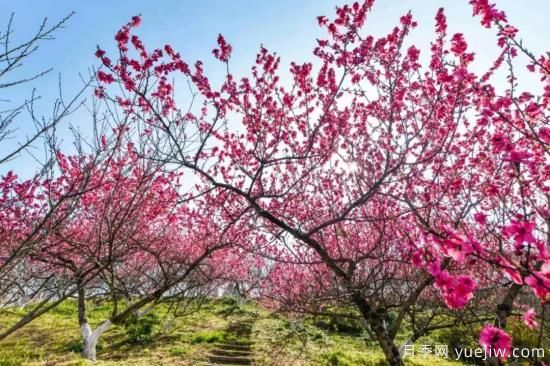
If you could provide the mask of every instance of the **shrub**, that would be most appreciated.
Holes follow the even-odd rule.
[[[141,316],[133,315],[125,324],[127,339],[129,343],[138,344],[146,344],[152,342],[153,338],[153,334],[156,327],[160,324],[160,320],[158,316],[154,312],[150,312],[146,314]]]
[[[456,358],[456,349],[475,349],[479,347],[477,340],[477,332],[471,328],[462,325],[454,326],[456,327],[442,329],[434,332],[429,337],[422,337],[416,344],[429,344],[431,339],[436,344],[444,344],[448,346],[449,353],[449,357]],[[465,358],[463,355],[460,360],[461,361],[469,363],[479,363],[475,358]],[[429,340],[423,342],[424,338]]]

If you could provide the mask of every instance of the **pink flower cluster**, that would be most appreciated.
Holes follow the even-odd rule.
[[[501,359],[507,359],[510,355],[511,350],[512,346],[512,338],[503,330],[499,328],[492,326],[485,326],[480,333],[479,338],[479,343],[483,346],[485,350],[488,355],[499,355]]]

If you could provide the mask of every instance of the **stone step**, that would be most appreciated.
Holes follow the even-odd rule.
[[[251,330],[241,329],[226,329],[226,330],[228,333],[244,335],[249,335],[251,334]]]
[[[219,349],[229,350],[246,351],[250,351],[251,349],[251,345],[245,344],[229,344],[221,343],[217,343],[213,346]]]
[[[218,349],[213,349],[210,353],[216,356],[227,356],[246,357],[250,357],[251,355],[251,351],[238,350]]]
[[[251,330],[252,328],[252,326],[244,325],[231,325],[226,329],[230,330],[234,329],[243,330]]]
[[[250,358],[246,357],[239,357],[223,356],[219,356],[211,355],[207,357],[211,363],[219,364],[236,365],[252,365],[252,361]]]
[[[252,320],[239,320],[241,321],[236,321],[230,322],[233,324],[252,324],[256,321]]]

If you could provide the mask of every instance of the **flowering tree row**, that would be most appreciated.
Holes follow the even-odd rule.
[[[102,63],[96,96],[115,101],[142,128],[149,150],[160,151],[164,162],[198,178],[206,191],[220,191],[232,197],[223,206],[242,211],[248,232],[237,245],[264,260],[256,264],[268,269],[259,293],[289,306],[308,305],[308,299],[353,303],[365,320],[391,365],[403,364],[394,340],[404,318],[420,303],[436,295],[434,289],[449,309],[463,309],[481,289],[500,287],[498,305],[493,310],[495,324],[486,326],[479,339],[484,346],[510,349],[510,338],[503,329],[522,288],[528,286],[543,305],[548,298],[548,114],[548,58],[531,54],[517,38],[517,29],[507,22],[505,14],[486,1],[470,2],[483,27],[496,28],[499,51],[490,69],[478,74],[470,68],[475,58],[462,34],[448,35],[444,10],[437,11],[435,33],[425,66],[420,60],[421,49],[406,44],[407,36],[417,24],[410,13],[403,16],[396,27],[379,39],[362,32],[373,4],[372,0],[339,7],[334,18],[318,17],[318,23],[328,32],[313,51],[316,63],[290,64],[291,83],[285,83],[279,68],[279,57],[262,47],[248,76],[239,79],[229,72],[232,47],[221,35],[213,55],[229,69],[220,87],[211,84],[200,61],[190,65],[169,45],[149,51],[133,31],[141,20],[136,17],[115,35],[120,56],[113,62],[101,48],[95,53]],[[528,71],[541,74],[542,91],[519,91],[514,70],[519,55],[528,59]],[[180,74],[195,86],[194,108],[180,107],[175,99],[172,78]],[[507,75],[508,87],[499,91],[492,83],[498,73]],[[397,311],[397,320],[389,327],[385,320],[392,311]],[[119,84],[122,91],[113,94],[111,84]],[[534,326],[532,310],[526,316]]]
[[[0,115],[0,140],[9,140],[17,126],[19,115],[26,107],[37,127],[36,134],[3,151],[0,165],[19,157],[25,151],[43,142],[45,154],[37,174],[24,179],[15,172],[9,171],[0,177],[0,310],[11,312],[12,306],[23,306],[25,311],[19,320],[0,326],[0,340],[7,337],[70,297],[76,297],[85,358],[95,359],[97,343],[101,335],[113,324],[120,324],[130,321],[149,307],[168,300],[175,313],[180,312],[183,304],[209,294],[230,277],[229,271],[237,255],[229,245],[239,233],[237,217],[220,205],[227,197],[219,192],[201,195],[190,203],[180,200],[182,173],[171,171],[134,139],[137,131],[128,116],[117,112],[118,105],[99,105],[96,100],[88,105],[80,97],[88,86],[86,81],[82,91],[71,101],[58,100],[51,120],[35,116],[32,101],[18,106]],[[50,29],[44,23],[35,37],[21,45],[11,45],[11,22],[5,35],[0,38],[5,44],[5,55],[0,57],[2,88],[9,88],[32,79],[8,82],[13,70],[35,51],[37,43],[47,38],[63,24],[65,20]],[[79,132],[74,135],[74,153],[68,154],[61,150],[55,127],[80,106],[89,106],[92,138],[84,138]],[[87,300],[98,297],[110,302],[112,312],[93,330],[88,321]]]
[[[10,239],[16,248],[43,217],[49,224],[22,259],[27,269],[68,281],[71,294],[79,295],[79,317],[87,357],[94,358],[97,339],[112,323],[121,322],[141,308],[189,288],[206,288],[230,277],[256,286],[252,293],[266,304],[295,313],[334,314],[348,308],[361,318],[391,365],[404,365],[396,337],[405,322],[414,325],[410,343],[433,330],[468,323],[484,324],[478,340],[485,349],[504,351],[490,362],[497,365],[510,356],[512,340],[506,329],[509,317],[521,311],[526,326],[543,330],[544,310],[550,294],[549,127],[550,59],[528,51],[504,13],[486,0],[469,1],[482,26],[494,29],[499,50],[488,70],[473,71],[474,54],[462,33],[448,34],[444,9],[435,13],[435,30],[430,49],[420,50],[407,39],[417,24],[411,13],[404,14],[386,36],[374,37],[363,31],[374,1],[368,0],[337,8],[335,16],[317,18],[326,35],[314,49],[312,62],[290,64],[288,72],[281,71],[279,57],[262,46],[248,75],[239,78],[230,72],[232,47],[220,34],[213,55],[228,72],[218,86],[209,80],[201,62],[189,63],[169,45],[149,50],[135,32],[142,19],[134,16],[116,35],[116,58],[99,47],[95,54],[101,62],[95,92],[114,128],[98,134],[94,153],[70,157],[57,153],[60,181],[54,190],[70,191],[71,182],[86,182],[74,201],[55,210],[55,221],[45,215],[44,202],[51,202],[52,180],[17,183],[12,174],[4,177],[5,202],[14,209],[30,210],[10,224],[23,232]],[[93,331],[87,323],[85,305],[86,287],[109,294],[114,313]],[[540,76],[540,90],[520,90],[516,69],[526,62],[528,71]],[[192,86],[189,100],[182,101],[174,88],[180,80]],[[506,75],[507,87],[498,89],[495,79]],[[29,196],[20,193],[19,184],[28,184]],[[36,274],[28,273],[29,281],[36,281]],[[447,314],[444,324],[436,314]]]

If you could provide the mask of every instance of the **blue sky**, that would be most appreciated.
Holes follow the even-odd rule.
[[[58,32],[56,40],[43,43],[37,54],[27,62],[21,71],[27,75],[53,66],[54,72],[24,87],[10,90],[9,95],[0,95],[0,100],[9,99],[15,102],[24,100],[34,87],[43,98],[38,107],[38,113],[50,114],[52,100],[57,96],[59,73],[62,77],[64,95],[68,97],[77,90],[80,83],[79,73],[85,73],[97,62],[93,54],[97,44],[111,51],[114,44],[113,37],[117,29],[133,15],[141,14],[144,20],[139,32],[148,47],[155,47],[170,43],[190,62],[199,59],[204,60],[212,78],[220,77],[219,63],[213,62],[211,54],[218,33],[222,33],[233,46],[232,71],[237,75],[244,73],[252,63],[261,44],[281,55],[284,67],[291,61],[309,61],[316,38],[322,36],[315,20],[316,15],[332,15],[334,6],[345,2],[332,0],[290,0],[268,1],[238,0],[229,1],[145,0],[120,1],[108,0],[72,1],[66,0],[1,0],[0,27],[7,23],[11,11],[15,13],[15,38],[20,39],[30,35],[45,16],[54,22],[72,11],[76,12],[65,28]],[[473,19],[467,0],[378,0],[367,22],[366,31],[376,35],[386,33],[396,24],[400,16],[410,9],[420,25],[410,40],[425,50],[433,36],[433,18],[438,7],[444,7],[447,13],[450,33],[463,32],[477,54],[479,68],[485,68],[496,52],[494,32],[480,27],[477,19]],[[496,0],[498,7],[506,11],[510,21],[520,29],[520,35],[536,54],[550,50],[546,39],[550,31],[550,24],[547,20],[550,9],[550,0]],[[82,126],[89,122],[84,114],[76,114],[64,123]],[[29,132],[29,121],[24,115],[19,120],[19,138]],[[16,164],[31,171],[32,160],[24,156]],[[0,168],[0,174],[16,165],[8,164]],[[7,146],[0,146],[0,154]]]

